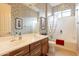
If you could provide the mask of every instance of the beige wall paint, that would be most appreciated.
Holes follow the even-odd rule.
[[[7,4],[0,4],[0,35],[3,36],[10,34],[11,30],[11,6],[10,6]]]

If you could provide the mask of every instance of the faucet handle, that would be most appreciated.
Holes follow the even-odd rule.
[[[19,36],[19,40],[22,40],[22,38],[23,37]]]

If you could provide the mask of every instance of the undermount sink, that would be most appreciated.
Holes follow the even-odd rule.
[[[15,39],[10,40],[10,42],[12,45],[16,45],[25,43],[26,41],[21,38],[22,39],[17,38],[13,38]]]
[[[20,39],[16,40],[18,39],[13,39],[9,41],[11,42],[15,42],[24,41],[22,40],[18,40]]]
[[[13,37],[11,40],[11,42],[14,42],[22,40],[22,37]]]
[[[9,45],[15,46],[22,45],[26,42],[23,40],[17,40],[9,43],[11,44]]]

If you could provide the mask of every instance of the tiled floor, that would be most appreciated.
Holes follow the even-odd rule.
[[[49,51],[48,55],[51,56],[77,56],[72,52],[64,50],[57,50],[59,51],[56,50],[55,52],[51,51]]]
[[[49,46],[49,51],[48,56],[76,56],[76,54],[67,50],[62,49],[60,48]]]

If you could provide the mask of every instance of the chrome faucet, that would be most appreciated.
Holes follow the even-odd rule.
[[[21,31],[19,34],[19,38],[17,39],[22,40]]]

